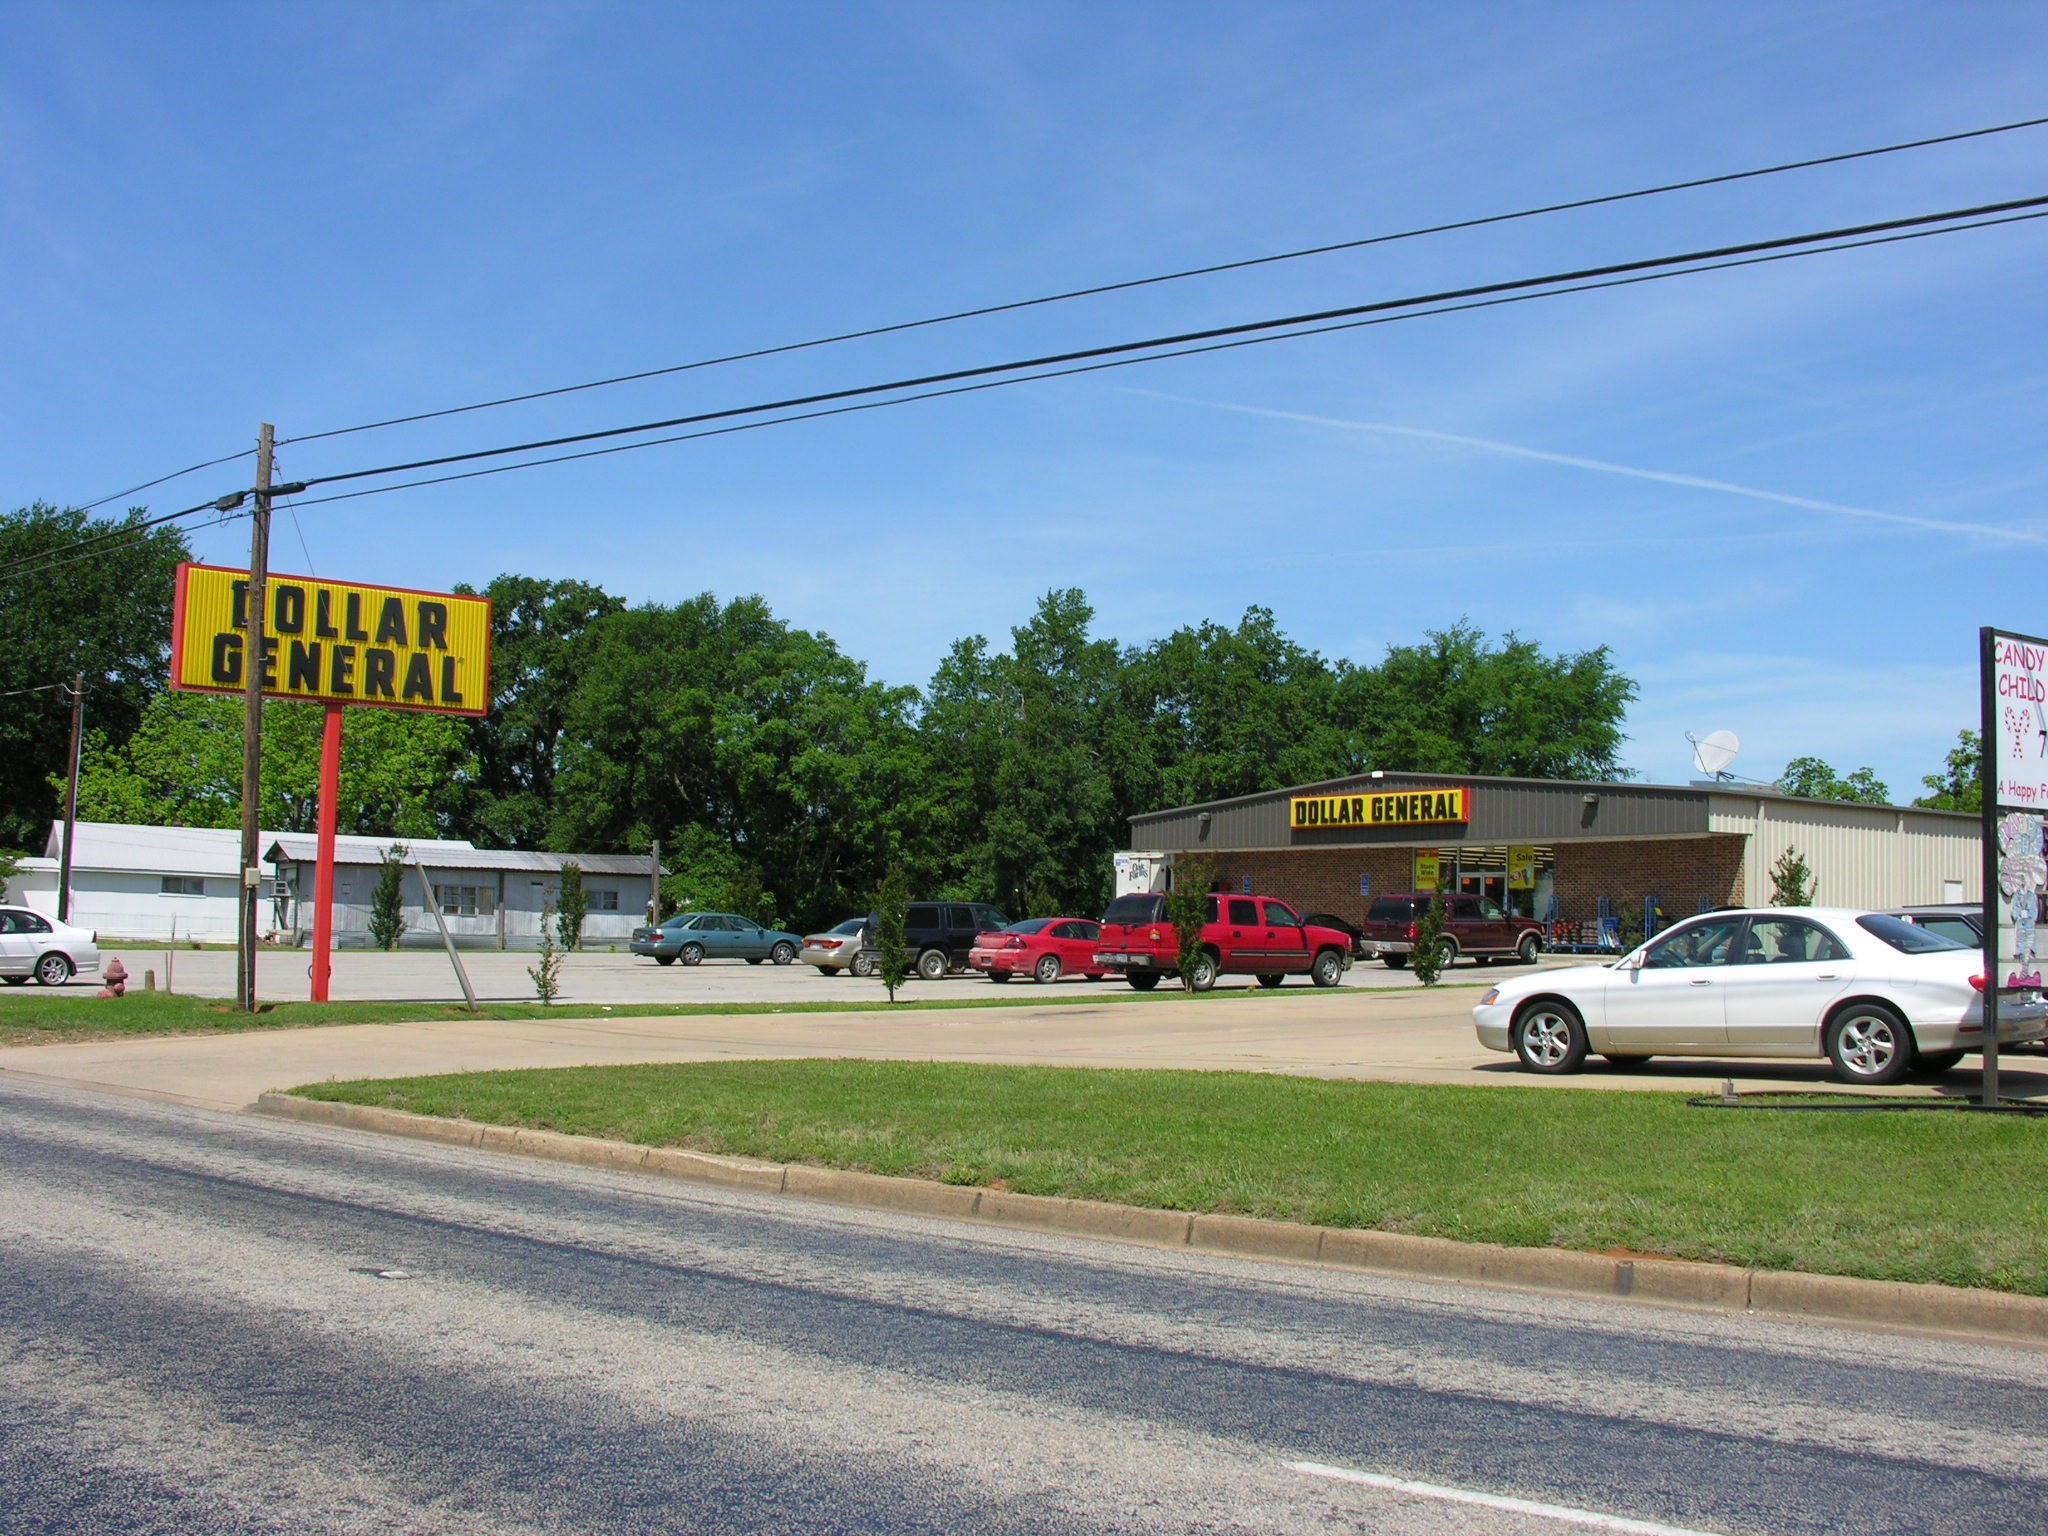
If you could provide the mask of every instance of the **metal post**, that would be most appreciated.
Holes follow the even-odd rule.
[[[1999,927],[1996,760],[1997,756],[1995,680],[1996,663],[1994,630],[1988,626],[1980,629],[1980,700],[1981,862],[1984,958],[1982,1106],[1994,1107],[1999,1103],[1998,1070]]]
[[[261,740],[267,606],[267,557],[271,504],[270,492],[274,447],[274,426],[268,422],[260,424],[243,650],[245,716],[241,803],[240,890],[237,996],[242,1009],[253,1012],[256,1007],[256,950],[260,903],[256,881],[260,878],[259,829],[261,790]]]
[[[429,875],[415,853],[415,867],[422,885],[424,902],[437,923],[446,952],[456,973],[469,1011],[478,1012],[476,1000],[470,981],[454,945],[438,900],[434,893]]]
[[[650,926],[658,926],[662,918],[661,904],[662,900],[661,885],[662,867],[661,860],[662,844],[658,838],[652,841],[650,857],[650,874],[651,890],[649,910],[650,914]]]
[[[71,689],[72,709],[68,784],[66,793],[63,838],[61,849],[57,917],[60,922],[69,920],[78,781],[82,743],[82,673],[75,675]]]
[[[317,845],[312,946],[311,1001],[324,1003],[329,1000],[332,940],[332,915],[338,791],[343,725],[343,706],[328,704],[325,712],[317,820]]]

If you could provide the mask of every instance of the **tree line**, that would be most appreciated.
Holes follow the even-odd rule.
[[[726,907],[804,927],[863,911],[886,869],[900,865],[916,895],[988,900],[1016,914],[1101,910],[1131,814],[1342,776],[1369,769],[1572,778],[1620,778],[1625,710],[1637,691],[1603,648],[1555,654],[1512,632],[1493,640],[1463,621],[1364,663],[1323,657],[1287,636],[1268,608],[1251,607],[1232,625],[1201,621],[1143,645],[1104,636],[1082,590],[1049,591],[1003,644],[977,634],[955,642],[923,689],[881,682],[827,636],[785,624],[759,596],[632,604],[589,583],[502,574],[481,591],[493,601],[492,709],[478,720],[352,708],[344,737],[339,827],[366,836],[462,836],[488,847],[639,853],[661,840],[670,902]],[[66,565],[61,581],[0,586],[0,690],[87,672],[81,818],[203,826],[239,824],[240,700],[165,691],[173,567],[189,554],[179,532],[132,531],[105,558]],[[37,694],[30,709],[0,712],[0,846],[39,847],[58,806],[68,742],[68,699]],[[263,825],[311,830],[318,765],[319,706],[266,706]],[[0,518],[0,563],[121,526],[40,505]]]

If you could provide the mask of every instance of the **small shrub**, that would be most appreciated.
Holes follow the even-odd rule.
[[[403,915],[402,889],[405,849],[402,845],[393,845],[387,849],[379,864],[378,881],[372,895],[369,922],[371,938],[378,948],[388,951],[394,949],[406,926]]]
[[[873,941],[877,950],[877,970],[892,1004],[898,990],[908,977],[910,966],[906,953],[905,927],[907,922],[908,890],[902,866],[892,863],[874,893]]]
[[[1794,847],[1788,846],[1769,871],[1772,883],[1771,906],[1807,906],[1813,904],[1817,894],[1817,882],[1809,865]]]
[[[1447,922],[1447,903],[1443,892],[1438,889],[1417,923],[1417,935],[1411,955],[1411,967],[1418,982],[1425,986],[1435,986],[1443,973],[1445,957],[1445,930]]]
[[[588,909],[588,897],[583,884],[581,867],[571,860],[561,866],[559,890],[556,899],[555,923],[561,947],[565,950],[573,951],[580,947],[581,928]]]
[[[544,903],[541,915],[539,938],[539,956],[536,964],[526,969],[534,984],[537,998],[545,1006],[551,1006],[560,993],[559,973],[562,960],[562,952],[555,943],[558,915],[555,902],[551,899]]]
[[[1192,991],[1194,966],[1201,949],[1201,934],[1206,920],[1213,866],[1207,859],[1192,858],[1174,863],[1170,887],[1166,896],[1166,919],[1175,929],[1177,950],[1176,965],[1183,986]]]

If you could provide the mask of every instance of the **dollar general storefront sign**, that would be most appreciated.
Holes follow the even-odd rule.
[[[481,598],[272,574],[267,579],[267,618],[260,662],[265,697],[349,705],[370,705],[479,716],[488,712],[490,602]],[[177,568],[171,686],[184,690],[238,693],[244,688],[249,584],[245,571],[187,563]]]
[[[1468,790],[1458,787],[1348,795],[1298,796],[1290,798],[1290,827],[1295,830],[1341,827],[1367,827],[1461,823],[1469,821]]]

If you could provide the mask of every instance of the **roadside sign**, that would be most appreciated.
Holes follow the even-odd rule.
[[[1997,1105],[1999,1002],[2001,993],[2036,992],[2042,987],[2036,936],[2041,894],[2048,885],[2048,864],[2043,857],[2043,812],[2048,810],[2048,639],[1999,631],[1987,626],[1980,630],[1981,821],[1984,953],[1983,1104]],[[2006,933],[2011,933],[2008,969]]]

